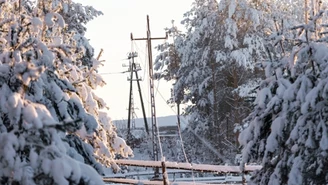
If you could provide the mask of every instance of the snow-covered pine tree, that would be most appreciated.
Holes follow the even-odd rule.
[[[74,132],[80,128],[82,123],[74,117],[69,117],[67,107],[69,103],[74,104],[74,99],[68,98],[65,92],[74,91],[73,86],[65,80],[59,79],[54,69],[60,58],[64,53],[67,46],[57,44],[61,37],[60,31],[66,26],[61,16],[50,9],[46,14],[41,14],[35,10],[29,1],[4,1],[0,2],[1,9],[0,16],[2,21],[0,25],[1,55],[0,68],[1,72],[0,79],[1,98],[0,109],[0,143],[1,147],[0,154],[0,184],[103,184],[102,180],[95,170],[89,166],[84,164],[83,158],[64,141],[67,132]],[[87,121],[84,116],[81,121]],[[63,117],[57,118],[57,114]],[[95,126],[91,124],[90,129]]]
[[[58,14],[66,1],[38,1],[39,4],[35,5],[29,1],[16,1],[10,2],[6,1],[0,3],[1,9],[0,15],[2,19],[0,32],[1,46],[1,104],[0,108],[1,120],[1,145],[9,150],[4,150],[0,153],[1,167],[0,178],[2,182],[25,184],[102,184],[101,180],[94,170],[83,163],[91,164],[99,173],[103,173],[101,166],[96,160],[93,153],[99,154],[98,161],[111,161],[116,153],[131,154],[131,150],[127,147],[122,139],[117,137],[107,116],[96,110],[91,111],[92,107],[101,108],[104,104],[101,99],[96,97],[90,90],[85,94],[76,87],[93,87],[104,83],[96,72],[99,62],[92,58],[94,70],[89,70],[80,59],[84,54],[82,48],[68,30],[62,15]],[[106,140],[93,140],[93,146],[101,146],[101,152],[93,150],[92,146],[82,140],[86,134],[92,136],[97,131],[98,135],[93,136]],[[87,78],[73,81],[68,76],[73,78],[81,75]],[[86,95],[89,100],[83,103],[80,97]],[[89,85],[80,85],[82,82]]]
[[[77,150],[78,153],[82,155],[86,163],[92,165],[100,174],[104,173],[101,165],[97,161],[108,167],[111,164],[115,171],[119,168],[112,162],[116,154],[126,157],[132,155],[132,151],[126,144],[124,140],[118,137],[114,131],[114,127],[105,112],[101,112],[100,109],[106,108],[105,102],[92,91],[95,89],[106,84],[98,73],[97,75],[98,68],[102,65],[101,62],[93,58],[93,49],[84,35],[86,30],[84,25],[88,21],[101,14],[101,12],[97,11],[91,7],[81,5],[70,1],[59,0],[53,1],[39,1],[38,8],[42,11],[46,12],[50,9],[58,14],[62,15],[63,21],[67,20],[68,22],[63,32],[64,36],[60,41],[60,47],[65,47],[64,51],[66,55],[61,55],[55,70],[61,80],[65,80],[72,84],[75,90],[66,94],[74,100],[74,104],[68,107],[69,115],[73,118],[79,118],[85,120],[84,124],[78,132],[68,134],[67,138],[70,145]],[[62,115],[56,115],[60,117],[59,120],[63,119]],[[52,36],[56,39],[56,32]],[[73,20],[75,16],[78,19]]]
[[[215,55],[214,53],[217,48],[216,45],[219,35],[217,31],[218,9],[218,4],[216,0],[196,0],[193,4],[191,10],[185,13],[182,23],[186,28],[187,30],[186,34],[179,37],[175,40],[176,50],[178,51],[181,62],[179,69],[176,75],[177,79],[173,87],[174,95],[173,100],[183,103],[192,102],[186,108],[184,114],[187,114],[190,118],[190,126],[186,132],[187,135],[194,137],[192,145],[193,146],[202,148],[195,152],[202,152],[197,155],[190,156],[194,161],[205,162],[220,161],[221,159],[217,160],[217,156],[213,155],[207,147],[203,145],[201,141],[197,139],[192,132],[193,131],[197,134],[201,137],[214,142],[213,144],[219,142],[214,141],[216,136],[210,133],[218,124],[213,120],[217,120],[217,99],[214,98],[213,93],[213,82],[216,72],[214,64],[215,62]],[[195,156],[202,156],[203,152],[208,153],[207,159],[198,160]],[[192,131],[187,131],[191,128]]]
[[[260,0],[252,1],[243,0],[237,1],[235,0],[231,1],[223,0],[219,2],[220,26],[220,30],[222,34],[219,41],[221,44],[217,57],[218,66],[221,68],[217,70],[220,71],[218,79],[222,81],[219,86],[225,89],[219,94],[222,98],[219,107],[220,117],[223,123],[223,130],[226,130],[228,140],[234,144],[234,152],[238,144],[236,137],[239,131],[235,129],[249,113],[251,102],[247,99],[247,95],[242,96],[241,90],[249,89],[247,90],[250,91],[256,87],[258,81],[263,77],[263,71],[255,67],[256,63],[262,61],[265,52],[265,48],[263,42],[263,38],[267,35],[263,27],[272,28],[273,24],[266,19],[272,15],[265,10],[267,5],[272,6],[272,2],[265,1],[261,2]]]
[[[93,92],[97,87],[105,85],[105,84],[101,76],[97,74],[98,68],[102,65],[100,61],[95,60],[93,57],[94,53],[92,47],[84,36],[85,29],[84,25],[95,17],[102,14],[102,13],[88,6],[82,6],[81,4],[77,4],[73,2],[69,2],[67,6],[67,11],[62,10],[64,14],[64,20],[66,16],[68,21],[77,16],[74,14],[77,14],[79,21],[69,21],[68,26],[71,30],[67,30],[68,32],[73,33],[73,37],[76,42],[76,46],[75,53],[80,53],[75,60],[81,60],[83,65],[78,68],[83,69],[80,75],[84,77],[85,82],[81,79],[71,79],[69,75],[66,75],[70,82],[74,83],[77,81],[81,82],[76,86],[77,90],[77,95],[80,97],[87,112],[95,117],[99,123],[97,130],[93,137],[87,137],[88,142],[94,147],[97,160],[101,161],[101,163],[107,166],[111,165],[115,166],[115,170],[119,169],[112,161],[115,155],[119,154],[123,157],[132,156],[132,151],[121,138],[119,138],[113,130],[113,126],[109,118],[105,112],[100,111],[101,109],[106,108],[105,102]],[[87,70],[82,66],[87,66]]]
[[[81,57],[82,64],[89,67],[89,68],[92,67],[93,63],[92,58],[93,60],[94,54],[94,48],[90,45],[88,40],[85,36],[85,32],[87,31],[86,24],[98,16],[102,15],[103,13],[102,12],[95,9],[91,6],[85,6],[79,3],[76,3],[70,0],[64,3],[59,11],[59,12],[63,17],[63,18],[67,24],[67,32],[72,32],[73,36],[77,43],[78,48],[83,51],[83,55],[79,57]]]
[[[271,57],[264,63],[266,74],[266,79],[261,82],[259,91],[255,103],[255,107],[253,111],[246,120],[249,126],[240,136],[239,140],[243,146],[243,163],[254,161],[262,164],[262,169],[255,173],[249,184],[264,185],[282,184],[295,185],[313,185],[326,184],[328,181],[328,162],[327,158],[328,146],[328,136],[327,123],[328,115],[327,98],[328,64],[327,23],[326,15],[327,11],[312,11],[308,24],[305,24],[293,27],[292,30],[297,30],[299,35],[295,38],[287,38],[284,42],[291,41],[294,47],[290,50],[286,50],[285,55],[278,59]],[[320,7],[319,3],[311,7]]]
[[[185,14],[185,19],[181,22],[187,27],[187,34],[178,34],[173,44],[166,44],[161,46],[160,49],[164,49],[158,59],[160,66],[167,65],[166,70],[173,70],[168,73],[164,71],[164,75],[168,74],[177,78],[173,88],[174,93],[173,102],[179,102],[183,103],[192,102],[187,107],[185,113],[189,115],[192,122],[191,130],[196,130],[199,134],[205,136],[215,145],[223,151],[230,151],[223,148],[229,148],[236,152],[237,141],[233,131],[234,124],[240,122],[245,115],[243,113],[247,107],[241,111],[240,107],[244,105],[243,98],[238,96],[236,90],[241,85],[247,83],[249,79],[254,78],[254,71],[250,70],[256,61],[260,60],[264,52],[262,41],[263,32],[258,32],[262,22],[260,11],[254,8],[246,1],[220,1],[219,3],[215,0],[196,0],[191,10]],[[178,52],[179,63],[178,70],[169,66],[175,58],[174,52]],[[195,143],[199,139],[194,138]]]
[[[183,92],[174,90],[174,85],[178,79],[177,75],[181,64],[180,54],[177,49],[181,45],[183,41],[184,35],[174,24],[174,20],[172,20],[172,26],[169,28],[164,28],[169,38],[169,40],[162,44],[159,44],[156,48],[160,53],[156,58],[154,64],[154,70],[156,71],[155,75],[156,79],[160,80],[164,80],[168,81],[173,82],[173,86],[171,88],[171,98],[166,102],[170,105],[176,104],[177,110],[177,117],[178,131],[181,135],[181,106],[180,106],[184,96]],[[184,149],[182,149],[183,145],[179,138],[163,138],[164,142],[162,144],[164,149],[166,147],[165,151],[169,151],[165,155],[169,161],[187,162],[184,155]]]
[[[270,53],[270,57],[277,59],[282,56],[282,54],[287,52],[291,50],[293,44],[286,42],[284,42],[285,38],[290,38],[295,36],[295,32],[286,31],[291,27],[295,25],[301,24],[304,20],[304,1],[302,0],[288,1],[290,0],[282,0],[278,1],[272,0],[256,0],[248,3],[258,15],[261,19],[261,25],[259,25],[259,29],[258,36],[261,35],[261,37],[270,41],[271,42],[264,42],[265,52]],[[259,86],[259,81],[264,77],[262,73],[260,79],[256,74],[255,78],[251,78],[247,83],[243,84],[236,89],[234,91],[239,93],[240,97],[244,97],[246,101],[253,102],[256,96],[256,90]],[[244,129],[243,122],[236,124],[235,130],[239,132]],[[261,63],[263,60],[263,56],[262,59],[256,59],[258,66],[254,69],[256,70],[261,68]]]
[[[181,61],[180,60],[179,54],[176,48],[177,41],[180,37],[184,37],[183,36],[176,26],[174,24],[174,20],[172,20],[172,27],[168,28],[164,28],[170,40],[162,44],[160,44],[155,48],[160,52],[159,54],[156,58],[154,64],[154,70],[160,72],[156,72],[155,75],[156,79],[164,79],[168,81],[175,80],[177,77],[177,73],[180,66]]]

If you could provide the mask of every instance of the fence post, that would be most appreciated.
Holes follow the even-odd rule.
[[[245,165],[246,167],[245,163],[243,163],[242,172],[242,185],[246,185],[246,181],[245,172]]]
[[[161,166],[162,164],[162,171],[163,181],[163,185],[169,185],[168,176],[166,169],[165,163],[165,159],[166,158],[162,159]]]

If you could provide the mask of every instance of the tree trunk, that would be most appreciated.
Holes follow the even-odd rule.
[[[212,62],[212,72],[213,90],[213,101],[214,99],[213,106],[213,112],[212,117],[213,119],[209,128],[210,129],[211,137],[212,139],[213,137],[214,141],[217,141],[217,145],[219,146],[219,152],[221,147],[221,145],[220,132],[221,129],[219,128],[218,115],[218,108],[217,91],[216,73],[216,67],[215,62]]]
[[[304,13],[305,23],[308,24],[308,0],[304,0]]]

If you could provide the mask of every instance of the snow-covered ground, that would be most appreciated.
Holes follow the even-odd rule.
[[[163,150],[163,155],[166,159],[166,164],[169,181],[173,184],[189,184],[192,182],[197,182],[194,184],[219,183],[222,185],[222,183],[236,184],[241,183],[242,179],[241,172],[238,166],[209,165],[185,163],[184,156],[177,153],[181,152],[181,147],[179,143],[180,139],[178,133],[168,134],[166,132],[165,136],[161,137],[161,142]],[[135,137],[143,141],[133,146],[134,157],[126,160],[122,159],[118,160],[117,162],[122,168],[121,172],[114,174],[109,169],[105,179],[109,178],[117,183],[110,183],[113,184],[120,184],[127,180],[132,184],[163,184],[162,180],[158,182],[153,181],[149,181],[154,175],[153,167],[156,166],[161,170],[161,161],[155,162],[152,159],[152,146],[151,137],[146,134],[144,127],[144,121],[142,117],[135,120],[135,125],[136,129],[132,129],[131,131]],[[173,128],[177,124],[176,116],[169,116],[165,117],[159,117],[157,120],[159,128],[162,128],[177,130],[177,127]],[[124,136],[126,136],[127,120],[114,120],[113,122],[118,129],[118,133],[120,133]],[[253,168],[259,169],[259,166],[249,166],[248,170],[254,170]],[[150,127],[151,120],[148,118],[148,124]],[[184,123],[187,123],[184,118]],[[248,179],[249,175],[245,178]],[[169,161],[175,161],[173,162],[167,162]]]

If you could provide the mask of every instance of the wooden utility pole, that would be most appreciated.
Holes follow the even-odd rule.
[[[130,71],[130,80],[129,78],[130,84],[129,96],[129,100],[128,117],[128,125],[127,140],[128,144],[132,144],[130,143],[132,138],[131,135],[130,127],[131,121],[131,115],[132,101],[133,85],[133,74],[134,70],[133,67],[134,63],[133,60],[131,64],[131,60],[129,63],[129,70],[127,71]],[[133,59],[135,57],[132,57],[132,61]]]
[[[140,65],[138,65],[138,69],[136,63],[134,62],[134,58],[138,56],[137,52],[131,52],[130,54],[129,52],[128,59],[130,60],[127,73],[128,72],[130,72],[130,78],[128,79],[130,82],[129,100],[128,117],[128,128],[127,139],[130,143],[131,135],[130,131],[131,125],[131,117],[132,115],[132,120],[134,120],[134,114],[135,114],[134,109],[133,90],[132,86],[133,87],[132,83],[133,81],[137,81],[138,88],[142,109],[144,119],[145,127],[147,134],[149,134],[149,131],[146,117],[144,105],[142,96],[141,92],[140,83],[139,81],[142,79],[139,79],[138,74],[139,69],[140,71]],[[136,79],[133,79],[133,73],[135,73]]]
[[[131,40],[143,40],[147,41],[148,54],[149,66],[149,75],[150,93],[151,99],[150,97],[151,107],[151,114],[152,134],[153,153],[153,157],[152,155],[154,161],[159,161],[158,154],[158,129],[156,117],[155,103],[154,90],[154,81],[153,70],[152,51],[152,47],[151,42],[152,40],[156,40],[167,39],[167,34],[166,37],[151,37],[150,26],[149,21],[149,17],[147,14],[147,37],[145,38],[133,38],[132,32],[131,34]],[[158,166],[155,170],[154,175],[154,179],[160,178],[159,177],[159,169]]]

